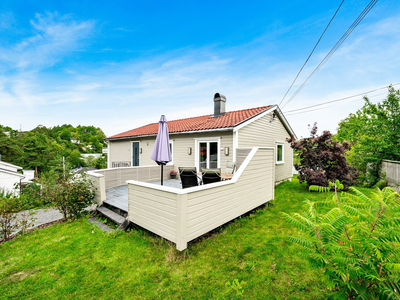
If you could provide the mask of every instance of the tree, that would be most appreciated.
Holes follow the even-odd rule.
[[[388,97],[381,102],[376,104],[371,103],[368,97],[364,97],[365,103],[363,107],[354,114],[350,114],[346,119],[342,120],[339,124],[337,139],[342,142],[347,141],[351,146],[350,158],[349,160],[356,168],[360,172],[362,181],[366,184],[370,186],[374,185],[379,179],[379,167],[383,159],[394,160],[400,160],[400,90],[395,90],[391,85],[388,90]]]
[[[346,141],[342,144],[332,140],[332,134],[328,131],[324,131],[322,135],[316,136],[317,129],[316,122],[310,131],[311,136],[297,141],[292,138],[287,140],[298,154],[300,160],[300,164],[295,164],[295,168],[299,173],[299,178],[300,183],[306,181],[308,185],[328,186],[331,181],[340,180],[346,188],[351,185],[355,184],[358,174],[355,169],[346,162],[346,152],[350,146]]]
[[[82,157],[80,152],[77,150],[73,150],[69,156],[68,156],[67,160],[72,168],[78,167],[81,166],[85,166],[86,164]]]

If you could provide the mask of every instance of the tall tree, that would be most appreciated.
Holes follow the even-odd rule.
[[[381,102],[374,104],[366,97],[364,97],[365,102],[363,107],[354,114],[351,114],[339,123],[337,138],[342,142],[347,141],[351,146],[350,157],[349,161],[360,171],[362,180],[368,185],[374,185],[379,177],[379,167],[383,159],[394,160],[400,161],[400,90],[395,90],[391,85],[388,90],[388,97]]]

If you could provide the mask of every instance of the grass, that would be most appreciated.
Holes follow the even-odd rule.
[[[300,185],[295,178],[292,182],[281,183],[276,189],[276,198],[273,206],[266,206],[215,230],[212,234],[190,243],[188,249],[180,253],[176,251],[174,245],[144,230],[136,229],[126,232],[104,233],[85,219],[54,225],[17,238],[0,245],[0,298],[46,299],[132,299],[233,299],[237,293],[233,290],[225,284],[236,279],[242,284],[243,299],[325,299],[326,290],[322,271],[311,269],[305,259],[299,255],[300,248],[286,239],[287,235],[293,235],[295,231],[284,219],[280,212],[301,212],[303,203],[306,198],[313,200],[325,198],[326,194],[309,193],[304,185]]]

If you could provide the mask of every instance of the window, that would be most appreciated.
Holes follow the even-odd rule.
[[[173,140],[170,140],[169,143],[171,154],[171,156],[172,160],[168,163],[166,164],[169,165],[173,165]]]
[[[284,163],[284,144],[282,143],[277,143],[276,148],[276,163],[279,164]]]
[[[210,137],[208,138],[195,138],[195,165],[198,171],[202,168],[216,168],[220,167],[220,137]]]

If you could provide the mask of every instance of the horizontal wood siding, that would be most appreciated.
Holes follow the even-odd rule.
[[[283,180],[289,179],[292,177],[293,155],[292,149],[290,147],[289,143],[286,142],[286,138],[290,138],[290,135],[278,117],[277,117],[271,122],[272,113],[265,115],[257,120],[238,130],[238,147],[276,147],[276,142],[284,142],[284,164],[276,164],[275,173],[275,182],[279,182]],[[275,163],[276,159],[272,162]]]
[[[101,195],[100,178],[98,177],[96,177],[88,175],[88,177],[91,181],[93,185],[92,188],[93,189],[95,193],[95,197],[94,199],[98,205],[102,203],[101,199]]]
[[[128,140],[118,140],[116,141],[110,141],[109,144],[109,151],[108,155],[110,155],[110,159],[111,165],[108,167],[112,167],[112,162],[125,161],[129,162],[131,164],[132,159],[132,155],[131,142]]]
[[[231,185],[216,187],[188,194],[188,228],[187,226],[188,241],[192,240],[213,229],[265,203],[274,198],[274,165],[273,163],[274,157],[272,149],[259,149],[236,183]]]
[[[237,148],[236,153],[236,168],[239,169],[241,165],[250,152],[251,150],[251,148]]]
[[[170,193],[153,189],[146,188],[134,185],[128,185],[128,216],[130,221],[159,235],[175,243],[176,243],[177,221],[177,195],[174,193]]]

